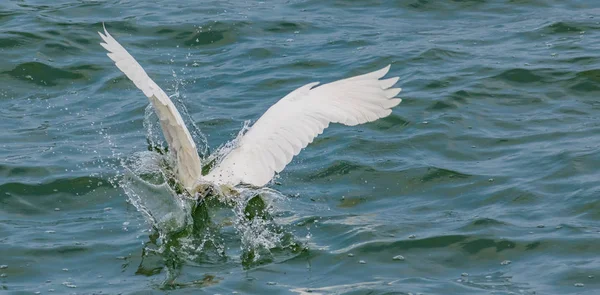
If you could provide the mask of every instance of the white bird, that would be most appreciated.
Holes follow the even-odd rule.
[[[149,99],[157,115],[171,154],[175,161],[175,174],[180,184],[193,195],[201,189],[206,183],[233,188],[237,185],[244,184],[261,187],[269,183],[275,174],[281,172],[290,161],[331,123],[339,123],[350,126],[371,122],[390,115],[393,107],[397,106],[401,101],[397,96],[402,88],[392,88],[400,78],[396,77],[381,80],[389,71],[390,65],[373,72],[317,86],[318,82],[307,84],[291,92],[268,109],[249,129],[240,139],[234,148],[206,175],[201,174],[201,161],[194,142],[180,114],[168,96],[147,74],[137,61],[104,29],[104,34],[98,32],[105,43],[100,43],[108,52],[108,57],[114,61],[116,65]]]

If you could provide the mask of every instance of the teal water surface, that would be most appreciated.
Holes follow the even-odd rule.
[[[364,0],[352,1],[160,1],[4,0],[0,5],[0,293],[5,294],[428,294],[600,294],[600,8],[600,1],[517,0],[409,1]],[[120,73],[98,43],[102,22],[174,100],[191,129],[203,157],[236,136],[246,120],[256,120],[269,106],[297,87],[313,81],[327,82],[375,70],[392,63],[389,76],[399,76],[402,102],[387,119],[352,127],[333,125],[291,163],[270,187],[276,191],[268,199],[273,220],[245,219],[239,207],[209,201],[194,217],[196,237],[185,233],[166,238],[139,208],[135,197],[159,200],[173,197],[163,188],[155,189],[127,173],[130,162],[151,161],[160,154],[149,151],[149,143],[160,142],[143,94]]]

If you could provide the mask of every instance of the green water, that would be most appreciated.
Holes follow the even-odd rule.
[[[600,1],[519,0],[478,1],[378,0],[338,1],[149,1],[3,0],[0,9],[0,294],[277,294],[600,294]],[[127,176],[127,164],[160,140],[146,111],[147,99],[114,66],[98,43],[102,22],[176,102],[184,115],[203,156],[236,136],[246,120],[256,120],[269,106],[297,87],[313,81],[326,82],[375,70],[392,63],[389,76],[399,76],[403,101],[388,118],[354,127],[332,125],[292,162],[270,188],[279,192],[265,198],[270,212],[263,218],[244,218],[246,207],[209,201],[194,214],[194,228],[167,236],[152,228],[147,216],[135,208],[135,193],[143,200],[164,200],[171,197],[165,187],[154,189]]]

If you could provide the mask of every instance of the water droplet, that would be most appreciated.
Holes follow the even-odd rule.
[[[359,260],[359,264],[366,264],[366,261],[363,260]]]
[[[584,287],[584,284],[582,283],[575,283],[574,286],[577,287]]]
[[[501,265],[507,265],[511,264],[511,261],[509,260],[505,260],[501,262]]]
[[[77,286],[71,282],[64,282],[61,284],[69,288],[76,288]]]
[[[401,255],[396,255],[398,256],[394,256],[393,259],[394,260],[400,261],[404,261],[405,259],[405,257]]]

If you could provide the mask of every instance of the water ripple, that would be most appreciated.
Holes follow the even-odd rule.
[[[349,1],[235,2],[209,1],[201,5],[187,1],[63,1],[9,1],[0,5],[0,49],[4,57],[0,63],[0,204],[0,290],[15,293],[120,293],[168,292],[179,293],[273,293],[552,294],[595,294],[600,287],[597,254],[600,164],[599,75],[597,5],[592,1],[525,0],[505,1]],[[333,124],[286,168],[271,187],[282,192],[265,198],[273,218],[254,222],[260,203],[247,207],[212,203],[195,213],[174,215],[191,219],[191,231],[162,235],[125,190],[123,165],[140,153],[159,155],[152,146],[163,141],[156,124],[148,126],[147,100],[108,60],[96,33],[105,24],[176,103],[204,155],[236,136],[246,120],[254,121],[277,100],[296,88],[316,80],[324,83],[392,64],[390,76],[399,76],[403,102],[389,117],[369,124],[350,127]],[[169,186],[145,173],[137,178],[160,185],[137,193],[160,204],[173,200]],[[158,220],[177,210],[155,214]]]

